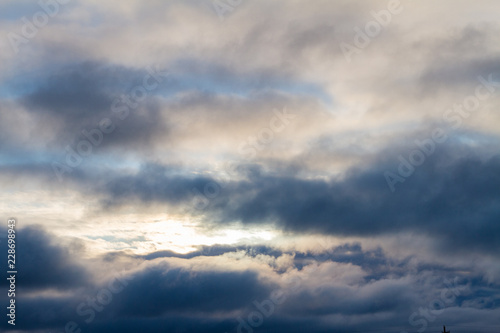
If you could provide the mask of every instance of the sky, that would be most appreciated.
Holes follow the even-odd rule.
[[[500,331],[500,30],[498,1],[424,0],[357,1],[295,0],[75,0],[5,1],[0,1],[0,221],[0,249],[7,256],[7,220],[16,218],[16,320],[13,326],[2,313],[1,331],[16,333],[189,332],[225,333],[234,332],[344,332],[433,333],[442,331],[487,333]],[[9,280],[0,281],[2,308],[8,306]],[[1,262],[2,276],[7,276],[6,257]]]

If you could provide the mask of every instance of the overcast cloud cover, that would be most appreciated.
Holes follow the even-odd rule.
[[[17,218],[17,259],[16,326],[8,324],[4,313],[0,330],[8,332],[248,332],[439,332],[444,324],[453,332],[496,332],[500,331],[500,6],[496,0],[385,1],[267,0],[84,0],[0,1],[0,249],[7,255],[7,219]],[[0,281],[2,308],[8,305],[6,278]],[[6,275],[6,257],[0,266]]]

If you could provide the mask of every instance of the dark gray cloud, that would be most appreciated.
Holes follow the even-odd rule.
[[[20,97],[19,102],[31,113],[39,123],[35,136],[45,132],[57,134],[51,144],[59,148],[74,144],[87,138],[82,134],[83,130],[89,131],[100,128],[99,124],[104,119],[110,119],[115,129],[110,133],[104,133],[103,147],[113,145],[132,147],[143,146],[149,143],[154,136],[160,134],[166,134],[167,130],[166,121],[162,118],[159,105],[154,101],[154,96],[158,91],[144,89],[144,79],[149,77],[148,84],[154,84],[147,69],[137,69],[98,62],[85,62],[66,66],[57,70],[36,82],[33,91]],[[143,87],[144,95],[140,92],[134,94],[134,87]],[[122,96],[128,96],[128,103],[124,100]]]
[[[413,230],[441,240],[444,249],[493,252],[497,251],[499,244],[500,192],[500,160],[499,156],[486,157],[462,144],[448,144],[437,148],[436,152],[425,160],[404,183],[396,183],[397,192],[391,192],[384,176],[385,171],[397,172],[399,161],[394,151],[386,153],[377,163],[361,168],[353,168],[340,180],[310,180],[285,175],[267,174],[254,166],[251,172],[240,171],[248,178],[241,181],[233,181],[225,185],[202,213],[209,213],[208,221],[232,222],[237,221],[250,224],[268,223],[272,222],[289,231],[299,232],[365,236],[392,234],[407,230]],[[192,188],[202,189],[211,181],[218,183],[216,179],[202,178],[168,177],[162,167],[145,167],[136,175],[112,178],[104,189],[112,202],[118,202],[124,198],[136,198],[145,202],[164,202],[192,204],[194,196]],[[409,147],[405,150],[397,150],[406,157],[415,148]]]
[[[129,317],[154,317],[167,312],[172,313],[208,313],[220,311],[229,311],[246,307],[250,305],[253,299],[268,297],[272,286],[258,282],[257,273],[252,271],[242,272],[196,272],[178,268],[170,268],[161,265],[139,273],[131,277],[131,282],[125,291],[117,297],[123,301],[116,304],[117,315]],[[139,309],[134,305],[143,302],[143,306]]]
[[[53,236],[45,231],[40,227],[30,227],[22,228],[16,235],[16,259],[18,271],[17,277],[19,282],[23,287],[22,291],[33,290],[38,290],[46,288],[53,289],[68,290],[73,288],[85,286],[89,279],[89,275],[87,271],[73,256],[72,252],[82,245],[77,242],[73,242],[69,245],[61,246]],[[7,280],[2,280],[0,286],[7,287]],[[6,242],[2,240],[1,246],[6,249]]]
[[[396,169],[398,164],[390,167],[387,163],[351,171],[340,181],[304,180],[285,176],[281,177],[261,175],[251,178],[249,182],[235,185],[227,195],[228,204],[214,203],[213,208],[227,221],[239,220],[245,223],[259,223],[275,221],[285,229],[300,232],[326,232],[339,235],[359,235],[366,236],[412,230],[423,232],[444,242],[456,249],[465,248],[469,250],[498,251],[498,244],[500,208],[498,201],[500,197],[499,186],[500,156],[483,159],[471,152],[468,156],[458,157],[451,150],[441,149],[420,167],[403,183],[399,183],[396,194],[390,191],[383,175],[385,171]],[[394,154],[388,160],[398,161]]]
[[[19,282],[29,286],[30,292],[55,289],[71,291],[63,296],[50,296],[27,297],[26,292],[20,292],[18,315],[25,320],[16,328],[30,332],[38,330],[64,331],[64,326],[71,320],[84,331],[101,332],[117,330],[132,332],[138,328],[154,332],[167,328],[187,332],[198,330],[235,332],[241,322],[238,318],[244,319],[257,310],[255,303],[264,304],[276,289],[284,292],[284,302],[275,306],[272,313],[258,329],[264,332],[281,331],[299,332],[305,329],[321,332],[332,327],[342,332],[354,327],[325,321],[330,314],[346,320],[355,320],[369,314],[373,320],[363,320],[353,326],[359,330],[367,329],[375,323],[389,327],[408,328],[408,316],[420,307],[426,307],[447,288],[460,287],[460,292],[447,307],[462,309],[466,314],[479,310],[498,311],[499,305],[500,285],[487,281],[482,273],[469,268],[441,265],[413,267],[406,261],[396,261],[386,256],[382,250],[364,250],[360,244],[344,244],[318,255],[296,252],[295,266],[302,272],[305,261],[327,264],[348,264],[367,271],[367,278],[354,281],[334,279],[334,285],[311,285],[308,277],[290,285],[279,286],[260,277],[259,272],[252,270],[241,271],[199,270],[174,266],[162,258],[183,257],[186,262],[205,253],[215,256],[234,251],[242,251],[241,247],[212,246],[186,256],[159,253],[143,256],[150,264],[131,268],[132,272],[117,272],[115,277],[104,281],[98,280],[89,271],[110,270],[118,257],[109,257],[104,261],[96,260],[92,266],[79,267],[79,247],[75,247],[73,256],[67,256],[67,247],[61,247],[61,239],[38,228],[22,228],[17,231],[24,251],[20,251],[20,259],[40,270],[36,271],[24,265],[19,267],[37,278],[37,282],[19,278]],[[284,252],[268,246],[245,247],[246,254],[254,259],[263,254],[278,257]],[[114,291],[109,301],[92,312],[90,304],[104,288],[109,290],[111,281],[119,290]],[[40,266],[29,262],[31,255],[40,260]],[[384,271],[388,274],[370,274],[370,271]],[[45,256],[53,258],[54,262],[48,262]],[[377,320],[376,314],[384,315]],[[42,258],[35,257],[38,252]]]
[[[250,257],[256,257],[260,255],[264,255],[277,258],[285,254],[289,254],[294,256],[293,266],[300,270],[305,266],[310,264],[312,261],[320,263],[328,261],[342,263],[350,263],[358,266],[362,266],[365,270],[377,275],[379,279],[385,273],[395,274],[398,263],[388,259],[381,248],[374,250],[364,251],[360,243],[348,243],[343,245],[335,247],[330,250],[326,250],[318,254],[298,251],[288,252],[264,245],[245,245],[233,246],[223,245],[201,246],[199,250],[193,251],[188,253],[182,254],[171,251],[160,251],[154,252],[141,256],[136,257],[148,260],[153,260],[159,258],[178,258],[189,259],[202,256],[209,257],[216,257],[228,253],[243,252]],[[112,254],[108,254],[111,261],[116,256],[123,255],[119,252]],[[390,271],[388,267],[391,267]]]
[[[391,192],[383,173],[389,171],[397,173],[399,153],[406,158],[414,147],[388,149],[368,166],[351,168],[342,178],[330,180],[315,180],[299,178],[294,170],[290,175],[266,172],[257,164],[240,167],[238,177],[242,179],[225,182],[209,177],[183,175],[179,168],[146,163],[137,173],[123,174],[107,171],[103,173],[98,170],[75,176],[74,181],[78,184],[84,185],[88,194],[98,193],[104,197],[103,206],[108,207],[125,204],[166,203],[180,211],[189,211],[193,214],[204,214],[205,223],[213,225],[238,221],[247,224],[273,223],[283,229],[297,233],[322,233],[369,237],[377,235],[397,234],[408,230],[420,233],[439,241],[436,246],[439,251],[474,251],[495,253],[499,249],[500,191],[500,156],[484,154],[452,139],[450,143],[437,147],[436,151],[402,183],[396,183],[396,193]],[[200,210],[196,205],[203,190],[207,184],[213,184],[219,193],[213,198],[206,198],[207,208]],[[41,173],[40,165],[33,172]]]
[[[148,164],[141,167],[138,173],[130,175],[124,175],[110,176],[108,181],[96,190],[109,194],[109,199],[107,204],[111,205],[125,202],[132,199],[138,199],[144,202],[168,202],[173,204],[192,200],[193,196],[192,190],[204,186],[211,179],[207,177],[192,177],[172,174],[172,168],[156,164]]]

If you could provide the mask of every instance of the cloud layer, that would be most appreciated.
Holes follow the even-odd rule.
[[[498,2],[486,0],[475,2],[446,0],[430,5],[409,1],[200,1],[49,1],[0,4],[0,148],[0,208],[2,220],[14,215],[18,219],[19,321],[15,331],[2,321],[2,329],[17,332],[165,332],[339,332],[436,332],[444,323],[454,332],[491,332],[499,328],[500,173],[499,136],[500,76]]]

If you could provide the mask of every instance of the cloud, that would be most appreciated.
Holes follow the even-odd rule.
[[[103,119],[109,119],[115,130],[103,140],[104,146],[142,146],[147,145],[155,134],[167,134],[167,124],[162,118],[158,105],[151,98],[151,94],[144,89],[145,95],[141,92],[136,94],[134,89],[143,85],[145,77],[151,82],[151,76],[146,69],[139,70],[105,63],[91,62],[85,62],[62,68],[38,83],[34,91],[22,96],[19,101],[24,107],[32,113],[39,123],[37,131],[44,133],[52,132],[52,144],[59,148],[69,145],[88,138],[82,134],[83,129],[89,132],[93,129],[100,128],[100,124]],[[131,104],[130,108],[121,97],[128,96]]]
[[[67,322],[74,321],[83,332],[230,332],[259,310],[277,289],[286,292],[286,298],[254,332],[413,331],[421,327],[409,324],[410,315],[430,307],[453,280],[469,283],[426,330],[437,331],[437,322],[498,325],[500,221],[500,157],[498,153],[498,89],[454,130],[442,115],[475,91],[479,76],[499,75],[498,2],[486,0],[476,7],[465,1],[444,0],[431,6],[401,0],[402,11],[374,36],[348,63],[339,45],[353,42],[388,6],[388,1],[242,1],[221,1],[233,7],[221,22],[211,0],[100,1],[89,0],[63,5],[14,56],[8,38],[0,39],[0,176],[2,186],[0,210],[13,212],[20,222],[17,260],[19,264],[19,330],[29,332],[63,331]],[[405,159],[436,126],[445,130],[448,138],[391,192],[383,173],[398,172],[401,157]],[[24,1],[0,5],[0,35],[22,34],[27,20],[42,9],[40,4]],[[118,277],[128,282],[88,323],[92,302]],[[286,109],[294,119],[266,140],[275,112]],[[54,172],[54,162],[68,165],[68,146],[83,158],[59,179]],[[147,84],[152,86],[143,98],[129,98]],[[92,153],[82,153],[83,141],[92,141]],[[109,119],[114,127],[104,134],[102,119]],[[228,163],[238,168],[228,175],[225,169]]]
[[[83,248],[73,247],[72,256],[64,256],[68,248],[60,238],[32,227],[18,230],[21,245],[33,252],[49,255],[65,270],[64,277],[51,276],[50,271],[63,275],[55,265],[40,257],[40,264],[46,269],[29,273],[43,277],[32,283],[19,277],[19,283],[28,284],[32,296],[21,292],[17,300],[24,305],[19,308],[19,316],[27,320],[22,324],[26,330],[47,329],[61,332],[69,321],[74,322],[80,329],[98,332],[121,327],[128,332],[141,325],[154,331],[168,327],[190,331],[204,327],[215,331],[221,328],[233,330],[252,313],[260,310],[255,304],[264,304],[277,291],[284,293],[283,303],[276,304],[271,317],[265,317],[262,330],[269,330],[289,328],[292,332],[299,331],[308,325],[317,331],[331,326],[343,331],[346,320],[357,320],[356,328],[362,329],[377,322],[388,327],[399,325],[402,330],[407,324],[407,317],[420,306],[429,306],[436,296],[454,286],[460,288],[460,295],[451,303],[446,303],[449,309],[458,309],[468,316],[479,309],[490,311],[498,311],[495,301],[499,294],[494,284],[484,282],[482,273],[472,268],[441,266],[411,268],[410,262],[394,260],[381,251],[364,250],[360,244],[343,244],[321,254],[299,253],[286,270],[274,270],[270,265],[267,274],[264,269],[244,268],[247,263],[237,264],[243,257],[223,255],[229,251],[240,251],[240,247],[228,248],[217,246],[205,250],[210,256],[195,254],[191,256],[147,255],[135,262],[124,265],[119,256],[91,259],[92,265],[79,266],[90,259],[81,259]],[[282,256],[284,252],[271,247],[246,247],[246,255],[249,259],[263,263],[261,255]],[[217,264],[199,265],[192,260],[219,260],[223,258],[230,270]],[[110,299],[103,296],[111,284],[113,289]],[[24,253],[20,253],[20,260],[29,260]],[[371,274],[378,270],[387,274]],[[483,311],[475,314],[483,317]],[[96,301],[95,309],[91,304]],[[308,322],[315,317],[314,323]]]
[[[397,171],[399,161],[394,151],[378,158],[381,162],[349,170],[344,177],[327,180],[312,180],[293,176],[269,174],[265,172],[247,173],[244,179],[221,183],[216,178],[202,177],[168,176],[167,170],[160,166],[147,166],[135,175],[113,177],[104,188],[111,202],[119,202],[125,199],[137,199],[145,203],[162,202],[179,205],[189,209],[194,197],[193,188],[203,189],[207,183],[224,184],[224,188],[217,188],[221,192],[208,202],[206,221],[239,222],[251,224],[274,223],[285,230],[296,232],[321,233],[325,232],[334,235],[371,237],[375,235],[394,234],[404,231],[417,231],[440,241],[446,248],[457,250],[465,247],[469,251],[494,252],[498,247],[498,230],[496,221],[500,212],[497,202],[499,180],[497,176],[500,166],[499,157],[473,151],[465,145],[452,143],[441,147],[403,183],[397,183],[397,193],[391,192],[384,176],[385,170]],[[412,150],[408,148],[400,151],[402,155]]]
[[[151,268],[133,276],[130,285],[121,297],[124,301],[117,305],[119,315],[127,316],[152,317],[167,313],[183,313],[188,314],[224,311],[230,311],[248,306],[254,298],[267,298],[271,288],[263,283],[259,283],[256,272],[197,272],[185,270],[181,268],[170,268],[161,266]],[[134,304],[143,303],[142,307],[138,309]]]
[[[23,286],[23,290],[44,289],[42,288],[65,290],[71,289],[77,287],[84,286],[89,277],[87,270],[72,257],[74,250],[82,245],[77,242],[66,244],[63,248],[51,234],[46,233],[42,228],[30,226],[22,229],[16,236],[16,261],[19,272],[17,276],[19,283]],[[7,281],[1,281],[2,286],[7,286]],[[2,244],[2,249],[5,245],[6,244]]]

